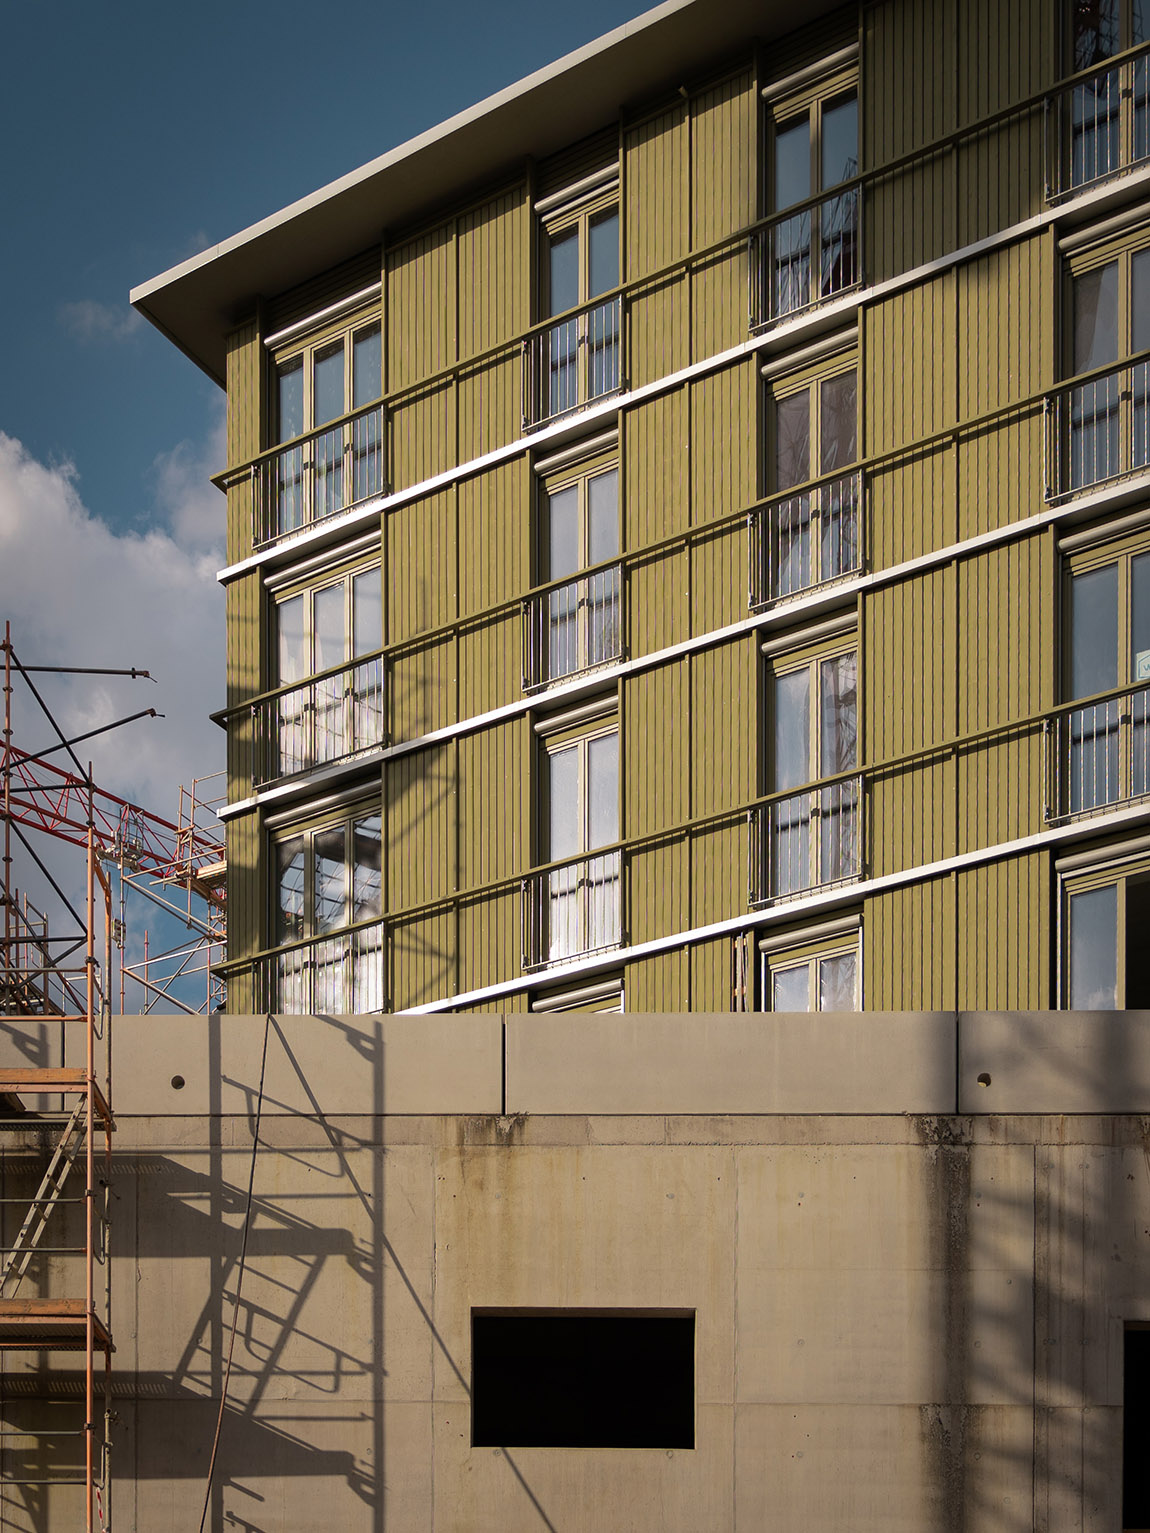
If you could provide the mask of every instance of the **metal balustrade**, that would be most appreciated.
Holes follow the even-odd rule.
[[[522,345],[523,426],[537,425],[591,403],[622,388],[623,306],[622,294],[587,305],[528,337]]]
[[[254,543],[258,548],[384,493],[384,410],[377,404],[342,421],[307,434],[254,464]]]
[[[622,853],[613,849],[532,873],[522,881],[523,967],[534,968],[621,945],[622,937]]]
[[[856,879],[863,870],[863,778],[856,776],[835,781],[826,786],[776,798],[749,811],[749,895],[753,905]]]
[[[846,474],[822,480],[804,491],[774,498],[768,505],[754,508],[748,515],[749,551],[749,601],[752,609],[834,580],[858,573],[862,567],[863,472],[857,469]]]
[[[1103,66],[1048,94],[1045,104],[1045,172],[1047,200],[1052,200],[1105,180],[1150,161],[1150,58],[1143,54]]]
[[[844,294],[862,283],[861,186],[853,185],[805,204],[796,212],[776,216],[767,226],[756,231],[750,238],[750,319],[754,329]]]
[[[371,925],[327,934],[284,948],[257,961],[257,990],[263,1009],[287,1015],[356,1014],[378,1013],[387,1010],[385,926],[381,921]]]
[[[1049,394],[1045,403],[1047,464],[1046,493],[1048,500],[1109,481],[1150,466],[1150,360],[1137,360],[1106,370],[1097,370]]]
[[[622,571],[617,564],[534,594],[523,603],[523,690],[534,689],[620,659],[623,653],[621,600]]]
[[[1043,730],[1047,788],[1047,820],[1086,814],[1150,794],[1150,688],[1142,686],[1075,707],[1064,707],[1047,720]]]
[[[254,777],[257,785],[347,759],[387,743],[385,663],[381,656],[373,656],[311,679],[253,703],[251,710],[255,725]]]

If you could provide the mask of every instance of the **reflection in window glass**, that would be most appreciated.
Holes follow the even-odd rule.
[[[344,396],[344,350],[342,341],[316,354],[314,365],[314,424],[319,426],[342,415],[345,411]]]
[[[381,816],[375,815],[355,821],[353,827],[353,918],[356,922],[377,917],[382,913],[381,884]]]
[[[808,668],[776,677],[775,690],[774,787],[781,790],[795,787],[810,780],[810,709],[809,704],[810,676]]]
[[[822,118],[822,188],[829,188],[856,175],[858,168],[857,100],[854,95],[824,108]]]
[[[618,552],[618,470],[614,470],[594,476],[588,483],[588,509],[589,531],[588,563],[593,565],[614,557]]]
[[[591,222],[589,230],[589,252],[588,297],[593,298],[619,286],[619,219],[617,211],[613,211]]]
[[[853,461],[857,454],[856,424],[857,420],[856,375],[852,371],[824,380],[820,386],[820,473],[824,474]]]
[[[551,238],[549,252],[549,312],[552,316],[577,306],[579,301],[579,240],[577,228]]]
[[[278,369],[277,380],[279,441],[289,441],[302,433],[304,428],[304,412],[303,365],[301,358]]]
[[[798,966],[776,970],[772,976],[771,1010],[784,1012],[805,1012],[810,1010],[809,983],[809,965],[804,963]]]
[[[1075,279],[1073,286],[1074,330],[1074,372],[1079,373],[1116,361],[1118,353],[1118,263],[1111,262],[1100,268],[1084,273]]]
[[[1068,1006],[1075,1010],[1108,1010],[1117,1007],[1117,885],[1111,885],[1071,895],[1067,903],[1069,927],[1068,957],[1069,962]]]
[[[818,980],[819,986],[818,1011],[853,1011],[857,1009],[857,955],[853,952],[826,957],[818,963]]]
[[[1118,648],[1118,564],[1111,564],[1074,577],[1071,584],[1071,697],[1085,697],[1117,686]]]
[[[810,121],[806,114],[791,127],[779,129],[775,137],[775,188],[774,205],[776,209],[783,209],[810,196],[811,184]]]
[[[315,931],[321,934],[333,931],[348,923],[348,894],[346,868],[345,827],[341,825],[316,832],[313,838],[313,866]]]
[[[577,572],[582,566],[579,531],[579,489],[577,485],[569,485],[548,495],[548,528],[549,576],[554,579],[564,578]]]
[[[382,391],[381,331],[378,325],[355,335],[353,346],[353,360],[352,407],[357,409],[377,399]]]
[[[850,770],[856,763],[857,729],[857,666],[855,653],[851,652],[820,663],[822,702],[820,775],[827,775]]]
[[[775,468],[775,488],[782,490],[810,479],[810,407],[809,392],[804,390],[776,401],[775,409],[776,437]]]
[[[305,866],[303,837],[294,837],[277,844],[277,942],[284,943],[303,937],[304,907],[304,874]]]

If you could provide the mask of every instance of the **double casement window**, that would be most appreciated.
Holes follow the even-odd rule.
[[[1150,239],[1144,231],[1139,241],[1092,251],[1072,263],[1070,288],[1071,370],[1074,377],[1087,376],[1058,395],[1058,427],[1054,447],[1063,465],[1053,486],[1055,491],[1078,490],[1145,468],[1150,462],[1150,361],[1122,361],[1150,349]]]
[[[564,316],[537,334],[527,357],[530,373],[526,394],[528,423],[540,423],[616,391],[621,386],[622,298],[615,290],[620,286],[620,224],[618,200],[618,172],[616,164],[535,205],[541,222],[540,292],[543,318]]]
[[[760,997],[763,1010],[789,1012],[817,1011],[832,1012],[857,1011],[860,1005],[860,959],[857,921],[807,933],[766,937],[760,943]]]
[[[273,373],[276,441],[287,445],[267,463],[263,537],[282,536],[382,493],[384,486],[384,439],[383,435],[381,327],[377,319],[366,319],[276,355]]]
[[[373,564],[321,579],[304,589],[279,596],[275,604],[278,675],[274,714],[268,718],[273,734],[267,745],[274,775],[284,776],[348,758],[384,743],[386,734],[383,661],[378,652],[382,643],[382,589],[380,564]]]
[[[772,384],[767,407],[768,437],[766,471],[768,503],[752,517],[751,600],[757,606],[857,572],[861,565],[861,470],[851,467],[858,458],[857,369],[853,355],[846,355]],[[793,494],[779,494],[799,486],[806,486]]]
[[[859,168],[857,73],[852,69],[784,94],[769,86],[767,208],[777,214],[795,206],[794,214],[772,220],[767,230],[761,279],[767,308],[761,320],[776,319],[834,297],[861,281],[860,190],[856,184],[838,192],[833,189],[857,177]]]
[[[589,723],[550,727],[547,720],[542,725],[540,819],[541,860],[549,866],[525,881],[525,963],[533,966],[617,946],[622,937],[620,826],[619,738],[617,722],[611,716]]]
[[[351,809],[308,827],[280,834],[273,845],[276,874],[275,946],[284,950],[275,956],[271,974],[272,1008],[287,1014],[377,1012],[386,1006],[381,877],[381,814]]]
[[[1077,866],[1083,858],[1068,858],[1060,871],[1060,932],[1061,1001],[1066,1008],[1077,1010],[1150,1009],[1150,950],[1145,939],[1150,926],[1150,855],[1143,851],[1100,864]]]
[[[1070,71],[1077,75],[1090,69],[1091,77],[1074,85],[1069,94],[1069,115],[1062,128],[1062,152],[1069,158],[1069,186],[1079,187],[1104,178],[1150,156],[1150,72],[1146,55],[1109,68],[1106,61],[1150,39],[1150,7],[1145,0],[1071,0]]]
[[[1097,810],[1150,792],[1150,538],[1146,531],[1071,555],[1065,576],[1064,615],[1063,691],[1068,703],[1084,700],[1080,706],[1060,708],[1050,729],[1054,781],[1048,797],[1055,817]]]
[[[862,786],[858,774],[858,690],[856,642],[853,631],[841,638],[772,657],[767,681],[766,780],[768,800],[752,818],[756,842],[752,858],[752,901],[775,899],[859,877],[862,864]]]
[[[526,603],[525,611],[524,687],[537,687],[616,660],[622,655],[621,570],[617,562],[619,551],[619,471],[612,441],[604,450],[562,455],[562,461],[540,464],[539,514],[539,570],[543,589]]]

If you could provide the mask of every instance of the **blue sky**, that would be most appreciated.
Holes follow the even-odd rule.
[[[222,499],[206,480],[223,463],[221,391],[129,308],[128,293],[135,286],[639,13],[630,0],[588,0],[572,9],[512,1],[303,5],[297,0],[202,0],[179,6],[158,0],[0,0],[4,66],[0,103],[0,349],[0,623],[11,618],[15,645],[26,663],[148,667],[158,683],[45,681],[53,709],[72,733],[153,705],[166,715],[92,743],[98,782],[173,819],[178,784],[222,766],[223,738],[206,714],[223,703],[223,599],[213,574],[222,562]]]

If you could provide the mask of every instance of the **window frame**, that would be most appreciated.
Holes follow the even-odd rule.
[[[764,368],[762,453],[759,468],[762,506],[756,510],[750,525],[749,604],[752,610],[861,574],[865,564],[865,522],[864,485],[859,452],[860,434],[859,357],[857,335],[838,343],[802,367],[784,371],[772,367]],[[829,412],[824,406],[825,387],[853,376],[855,401],[852,455],[826,470],[822,465]],[[780,406],[806,395],[807,475],[782,485],[779,462],[781,445]]]
[[[815,628],[764,643],[759,769],[760,796],[769,800],[752,812],[749,899],[752,907],[808,894],[824,888],[854,882],[864,876],[866,793],[859,761],[864,724],[860,667],[861,651],[857,607]],[[822,741],[823,665],[850,656],[854,657],[853,765],[834,771],[826,770]],[[778,681],[806,672],[807,676],[807,769],[813,773],[798,783],[781,785],[778,755]]]
[[[374,992],[367,997],[379,1002],[367,1012],[387,1011],[389,1001],[385,882],[385,844],[383,807],[381,801],[352,794],[322,811],[294,821],[285,816],[268,828],[268,866],[274,871],[269,883],[269,987],[278,1003],[309,974],[314,987],[317,970],[331,972],[343,965],[352,972],[342,972],[342,982],[357,996],[361,978],[356,968],[358,942],[378,930],[378,942],[363,951],[375,963]],[[322,928],[317,915],[316,840],[324,834],[338,828],[344,836],[343,901],[350,920]],[[379,867],[375,874],[375,912],[356,917],[356,828],[374,821],[378,824]],[[283,850],[298,840],[301,846],[302,872],[298,934],[292,934],[285,928]],[[350,942],[346,955],[316,959],[321,945]],[[293,968],[292,957],[298,957],[298,967]]]
[[[372,304],[356,310],[354,314],[338,316],[327,324],[303,336],[294,336],[269,351],[268,360],[270,379],[268,422],[269,446],[287,446],[350,415],[379,403],[383,396],[383,321],[379,299]],[[318,424],[315,419],[315,363],[323,354],[338,345],[343,347],[343,395],[345,407],[342,413]],[[355,344],[358,339],[373,330],[379,334],[380,374],[378,393],[355,404]],[[298,364],[303,372],[302,430],[289,438],[282,434],[279,382],[281,376]]]
[[[537,462],[533,547],[538,590],[524,603],[523,687],[527,692],[617,663],[625,653],[623,602],[621,469],[616,432],[577,448]],[[560,577],[554,574],[551,508],[554,497],[573,488],[576,493],[576,568]],[[613,554],[591,562],[591,485],[611,475],[615,477]],[[613,620],[607,627],[596,623],[596,614],[606,608],[613,609]],[[574,645],[556,631],[562,625],[574,623]]]
[[[808,1006],[801,1009],[812,1014],[820,1012],[819,972],[824,961],[851,956],[855,960],[854,1005],[847,1009],[853,1012],[860,1012],[863,989],[861,931],[857,923],[853,933],[821,936],[813,934],[805,941],[779,949],[777,943],[759,944],[759,981],[761,1008],[764,1012],[781,1010],[774,1005],[774,982],[779,975],[806,969]]]
[[[1128,886],[1135,882],[1145,885],[1150,896],[1150,838],[1142,837],[1124,844],[1068,856],[1055,864],[1057,917],[1056,946],[1056,1006],[1062,1010],[1071,1010],[1072,956],[1072,900],[1077,896],[1113,887],[1116,891],[1114,950],[1115,1006],[1089,1009],[1125,1010],[1129,988],[1126,931]]]

